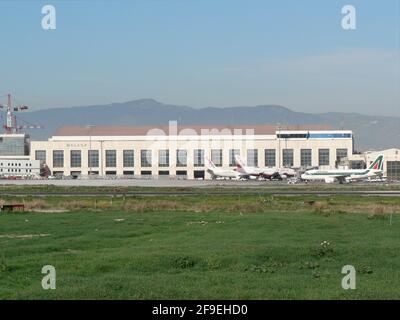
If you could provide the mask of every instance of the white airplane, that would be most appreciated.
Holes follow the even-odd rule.
[[[333,183],[338,180],[340,183],[353,181],[354,180],[358,180],[382,176],[383,172],[383,162],[384,156],[380,154],[376,159],[370,166],[368,169],[344,169],[322,170],[309,170],[300,176],[304,180],[323,180],[327,183]]]
[[[296,173],[294,169],[288,168],[280,168],[280,169],[273,167],[268,167],[262,168],[251,166],[247,166],[244,162],[239,155],[235,155],[235,158],[237,167],[237,171],[252,176],[260,177],[269,179],[276,178],[280,179],[282,178],[293,177]]]
[[[247,175],[245,175],[235,170],[228,170],[216,167],[214,163],[209,159],[206,158],[207,166],[207,172],[211,175],[213,180],[218,178],[222,178],[237,179],[243,178]]]

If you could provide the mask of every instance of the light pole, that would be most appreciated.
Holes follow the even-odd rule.
[[[95,125],[87,125],[86,128],[88,129],[89,133],[89,145],[88,158],[89,172],[89,176],[93,175],[92,174],[92,169],[91,152],[91,131],[92,127],[95,127]]]
[[[281,167],[281,152],[280,139],[281,133],[280,135],[281,127],[280,123],[278,123],[278,131],[277,135],[278,143],[278,169],[282,168]]]

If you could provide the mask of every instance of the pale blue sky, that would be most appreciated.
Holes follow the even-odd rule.
[[[370,114],[400,115],[400,0],[375,1],[369,0],[326,1],[316,0],[297,1],[293,0],[202,0],[72,1],[1,1],[0,3],[0,33],[1,69],[0,95],[10,92],[33,109],[78,105],[105,104],[143,98],[153,98],[165,103],[188,105],[196,107],[271,104],[281,104],[294,110],[307,112],[348,111]],[[357,31],[346,31],[341,28],[341,7],[347,4],[353,4],[357,10]],[[41,7],[46,4],[53,4],[57,10],[57,30],[45,31],[41,28]]]

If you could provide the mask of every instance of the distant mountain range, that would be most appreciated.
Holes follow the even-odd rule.
[[[42,130],[27,130],[33,139],[45,139],[52,135],[58,127],[70,125],[166,125],[171,120],[176,120],[181,124],[233,125],[238,124],[250,125],[255,124],[329,124],[335,129],[349,129],[354,131],[355,139],[355,150],[360,151],[371,149],[400,148],[400,117],[370,116],[354,113],[308,113],[296,112],[280,105],[267,105],[220,108],[216,107],[196,108],[184,106],[164,104],[152,99],[141,99],[129,102],[66,108],[55,108],[17,114],[20,120],[19,124],[42,124],[46,128]]]

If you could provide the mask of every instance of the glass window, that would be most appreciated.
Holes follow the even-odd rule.
[[[282,152],[282,159],[283,167],[293,167],[294,163],[294,154],[293,149],[283,149]]]
[[[229,152],[229,166],[236,166],[236,162],[235,157],[236,155],[240,155],[240,150],[238,149],[230,149]]]
[[[335,134],[329,133],[324,134],[318,133],[319,134],[311,133],[309,134],[309,138],[344,138],[351,138],[352,136],[351,134],[347,133],[333,133]]]
[[[46,161],[46,151],[44,150],[36,150],[35,153],[35,160]]]
[[[202,149],[195,149],[194,152],[194,166],[197,167],[204,166],[204,150]]]
[[[388,179],[399,180],[400,178],[400,161],[387,161],[387,177]]]
[[[320,166],[325,165],[329,165],[329,149],[319,149],[319,164]]]
[[[276,150],[274,149],[265,149],[265,166],[268,167],[275,167],[276,165]]]
[[[134,167],[134,150],[123,150],[123,166],[126,167]]]
[[[81,167],[81,151],[79,150],[71,150],[70,153],[70,167]]]
[[[187,150],[177,150],[176,155],[176,165],[179,167],[183,167],[187,166]]]
[[[159,167],[168,167],[169,165],[169,150],[159,150],[159,157],[158,161],[159,163]]]
[[[141,167],[151,167],[152,165],[152,157],[151,150],[141,150]]]
[[[258,150],[256,149],[248,149],[247,152],[247,165],[250,166],[258,166]]]
[[[0,138],[0,154],[5,156],[16,155],[27,155],[27,144],[24,137],[11,137],[11,135],[9,136],[4,136]]]
[[[277,134],[277,137],[281,139],[286,139],[297,138],[301,138],[305,139],[308,138],[308,134],[304,133],[301,134],[297,133],[295,134]]]
[[[53,150],[53,167],[64,167],[64,151],[62,150]]]
[[[94,167],[99,167],[99,151],[97,150],[88,150],[88,166],[89,168]]]
[[[337,163],[340,163],[342,159],[342,158],[346,158],[348,154],[347,149],[336,149],[336,159]]]
[[[312,165],[312,150],[310,149],[301,149],[301,166],[304,167],[308,167]]]
[[[211,152],[211,161],[218,167],[222,166],[222,149],[212,149]]]
[[[106,150],[106,167],[116,167],[116,150]]]
[[[366,165],[365,167],[365,162],[362,160],[352,160],[354,161],[349,161],[350,167],[352,169],[365,169]]]

